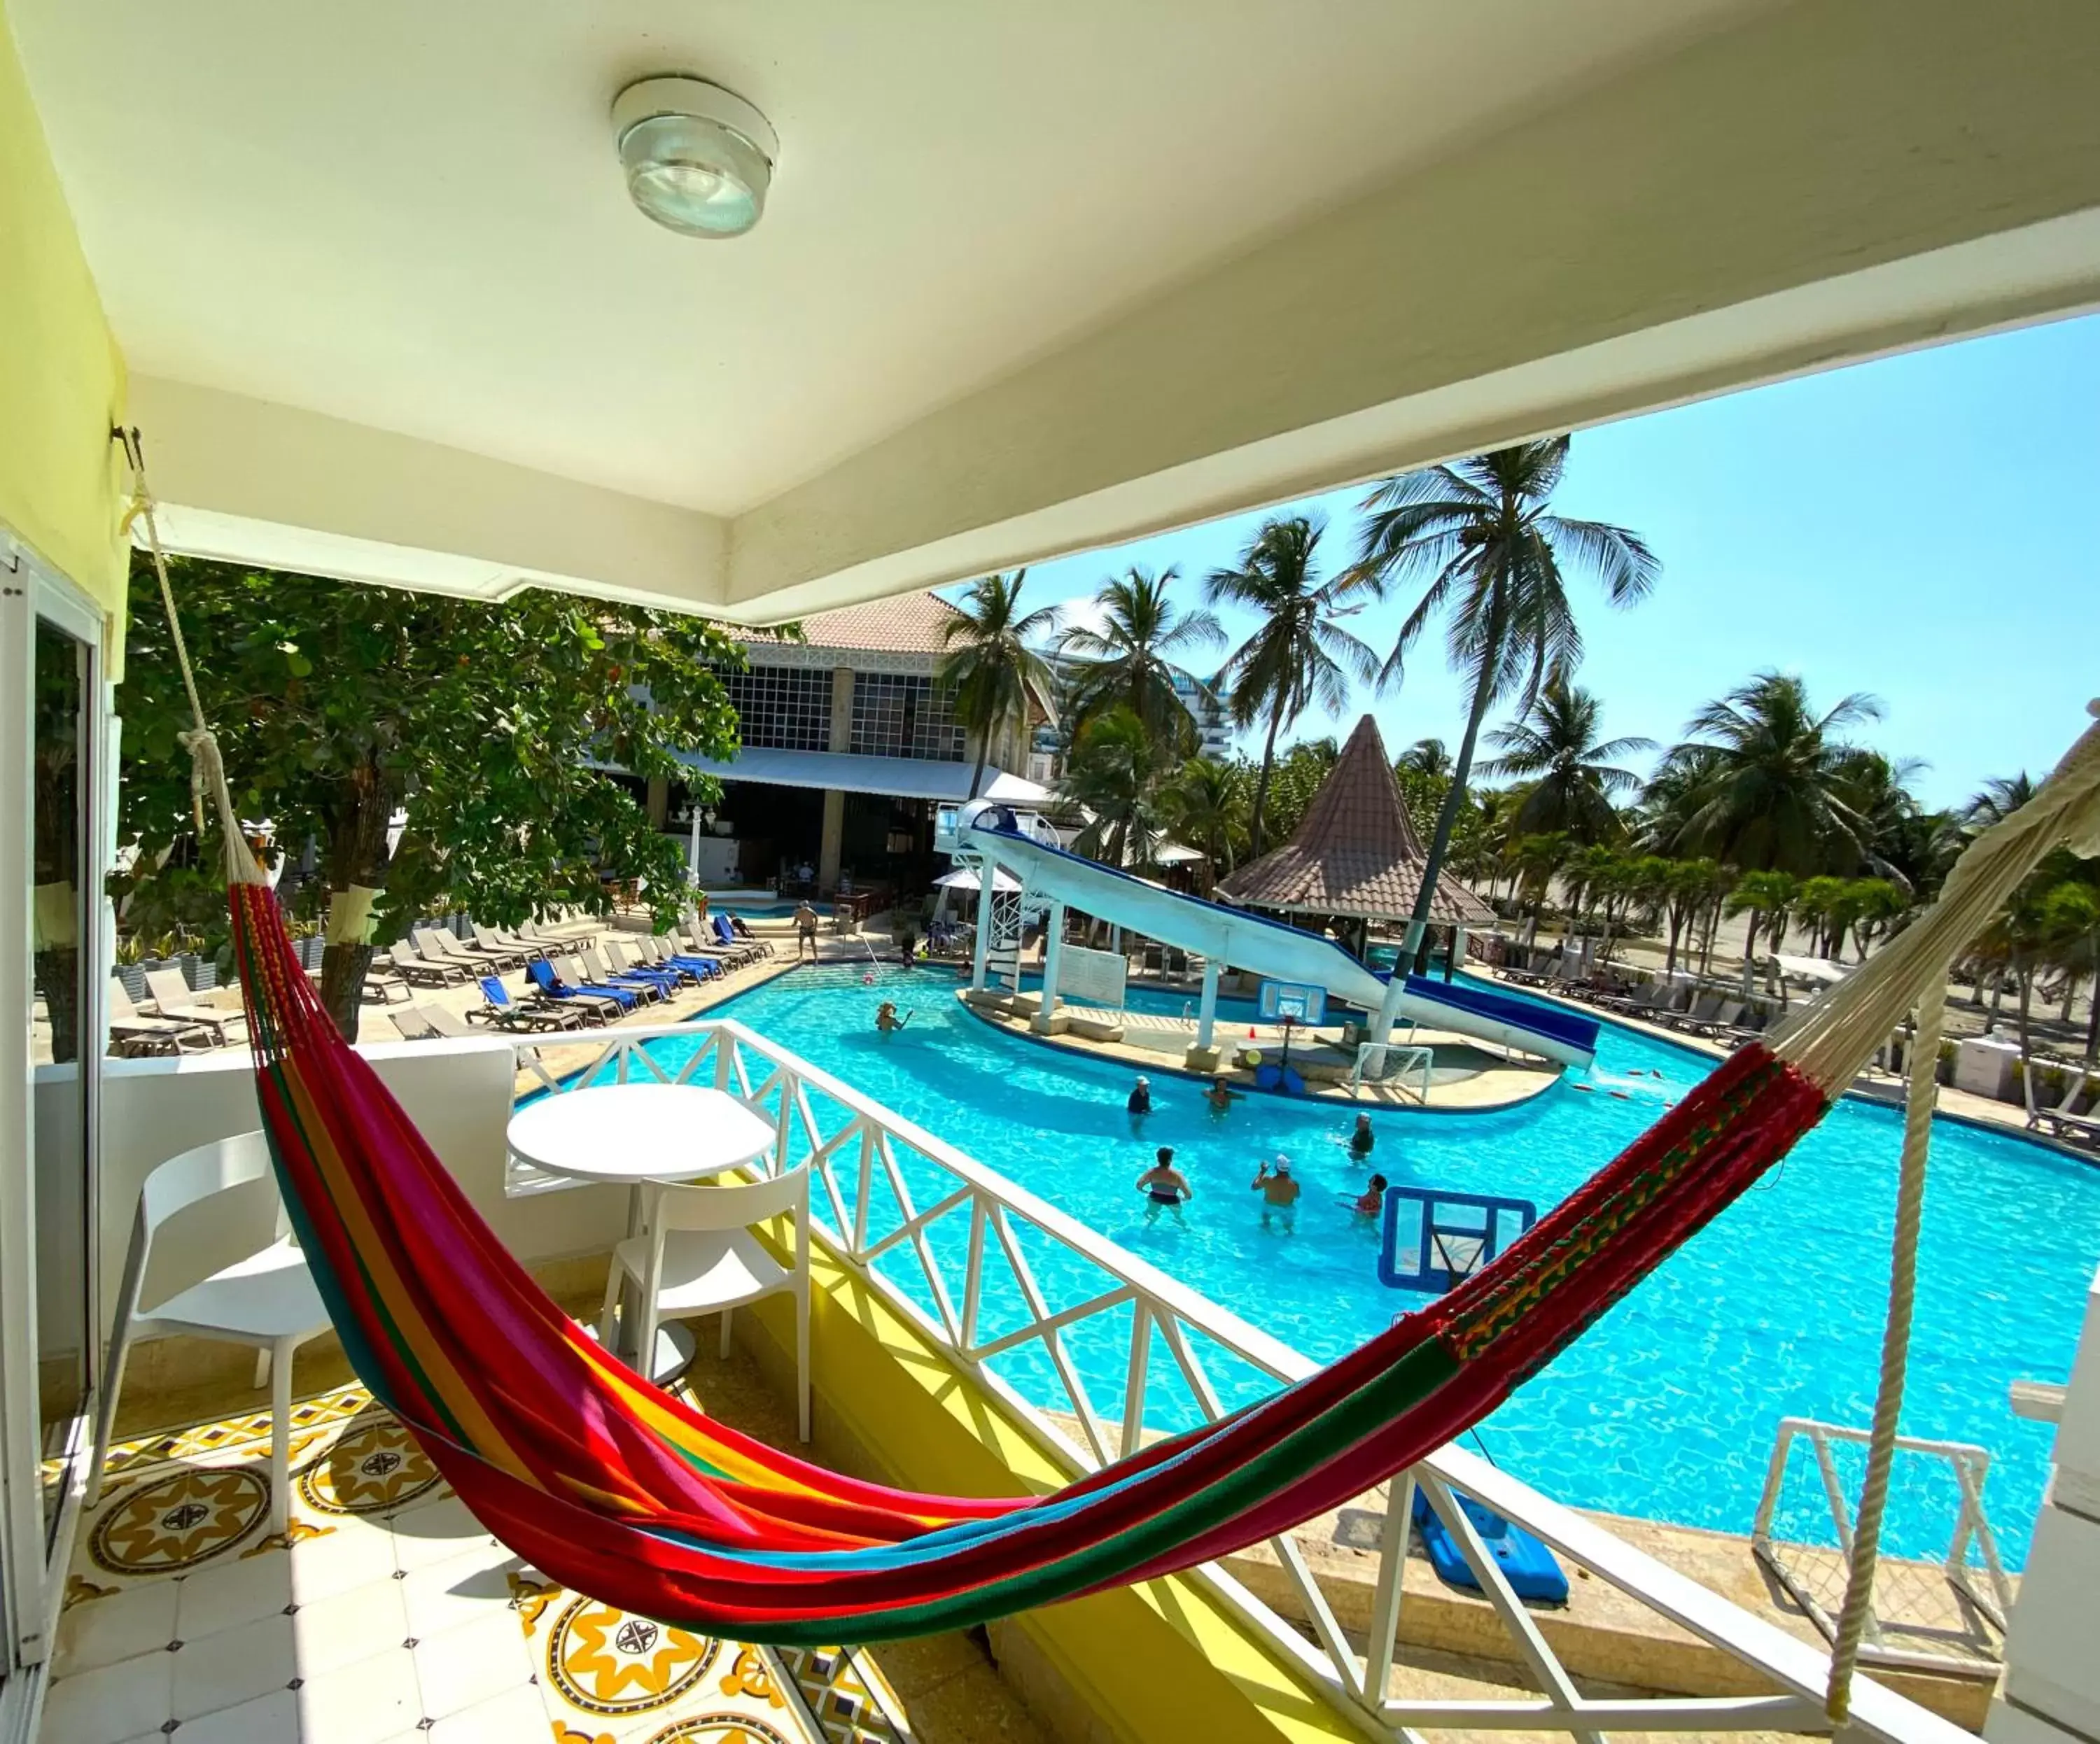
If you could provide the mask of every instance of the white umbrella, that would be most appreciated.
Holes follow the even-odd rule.
[[[976,868],[957,868],[934,881],[935,887],[976,892],[982,889],[978,872]],[[995,893],[1017,892],[1024,888],[1021,882],[1001,869],[996,870],[994,886]]]

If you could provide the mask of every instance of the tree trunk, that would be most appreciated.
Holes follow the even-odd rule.
[[[2017,1011],[2018,1037],[2024,1069],[2032,1069],[2025,1064],[2031,1059],[2032,1050],[2030,1028],[2031,1007],[2034,969],[2031,964],[2018,969],[2018,995]]]
[[[1449,789],[1440,807],[1405,939],[1405,953],[1410,949],[1416,958],[1415,972],[1422,971],[1419,960],[1436,888],[1459,808],[1465,802],[1477,738],[1486,711],[1507,625],[1507,576],[1497,577],[1484,643],[1480,651],[1473,698]]]
[[[1264,839],[1264,808],[1273,769],[1275,742],[1282,720],[1282,698],[1272,708],[1265,740],[1261,766],[1252,803],[1250,861],[1259,859],[1263,852]]]
[[[387,865],[386,831],[393,807],[390,795],[370,771],[368,779],[344,784],[341,802],[330,810],[327,876],[332,907],[355,887],[378,892],[384,888]],[[345,1040],[354,1043],[357,1037],[364,984],[373,953],[373,944],[363,940],[329,940],[324,948],[320,991],[321,1000]]]
[[[1750,909],[1749,912],[1749,923],[1743,951],[1741,990],[1745,1001],[1751,996],[1754,979],[1755,946],[1762,916],[1758,909]]]
[[[981,734],[978,751],[973,772],[966,803],[977,797],[982,784],[982,776],[987,762],[990,733],[988,729]]]
[[[2089,1067],[2100,1061],[2100,975],[2096,975],[2093,992],[2087,1030],[2085,1059]],[[2097,953],[2100,953],[2100,934],[2093,940]]]
[[[1710,973],[1712,956],[1724,899],[1717,896],[1706,909],[1703,919],[1699,975],[1702,979]]]

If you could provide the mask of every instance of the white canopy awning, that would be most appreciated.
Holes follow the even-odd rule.
[[[827,752],[798,751],[747,747],[732,763],[682,753],[680,760],[693,769],[728,782],[743,782],[960,803],[968,798],[972,764]],[[1037,784],[988,767],[978,796],[1011,804],[1031,804],[1050,798],[1049,791]]]
[[[982,889],[977,869],[965,867],[952,870],[933,881],[937,887],[975,893]],[[1001,868],[995,872],[994,888],[995,893],[1019,892],[1023,887],[1020,880]]]
[[[1771,959],[1784,976],[1831,984],[1844,980],[1855,966],[1839,964],[1824,958],[1776,953]]]

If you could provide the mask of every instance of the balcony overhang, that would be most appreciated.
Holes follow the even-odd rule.
[[[193,368],[175,337],[133,348],[126,318],[153,293],[142,283],[109,295],[173,538],[196,553],[488,597],[539,584],[764,623],[1159,531],[1509,440],[1587,425],[1823,366],[2100,305],[2100,11],[2073,0],[2039,0],[2010,15],[1952,0],[1832,0],[1814,6],[1736,7],[1694,40],[1663,45],[1398,164],[1374,187],[1330,192],[1068,333],[1017,322],[935,403],[900,387],[889,423],[845,442],[813,399],[796,460],[735,469],[734,487],[677,464],[685,425],[638,424],[633,454],[584,456],[562,443],[562,402],[529,429],[496,414],[476,425],[410,398],[351,408],[354,394],[257,394],[252,370]],[[18,29],[69,192],[92,176],[54,5],[24,0]],[[777,429],[768,399],[728,394],[708,413],[712,438]],[[967,264],[958,262],[941,295],[956,315],[985,313]],[[100,278],[106,248],[92,188],[82,225]],[[785,178],[769,227],[795,209]]]

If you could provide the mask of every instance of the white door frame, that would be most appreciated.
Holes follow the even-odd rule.
[[[28,1039],[31,1001],[30,744],[33,726],[35,629],[39,619],[79,641],[88,651],[79,773],[84,809],[82,882],[100,892],[110,864],[114,830],[115,729],[112,689],[106,680],[109,618],[101,607],[0,522],[0,1027],[21,1038],[14,1064],[0,1071],[0,1740],[33,1719],[41,1667],[49,1654],[78,1520],[84,1472],[77,1462],[54,1531],[46,1539],[40,1478],[41,1453],[35,1346],[34,1108]],[[113,922],[106,896],[91,907],[81,945],[86,958],[80,1036],[86,1168],[82,1209],[87,1231],[84,1283],[89,1302],[87,1394],[73,1434],[83,1459],[102,1361],[99,1258],[99,1094]]]

